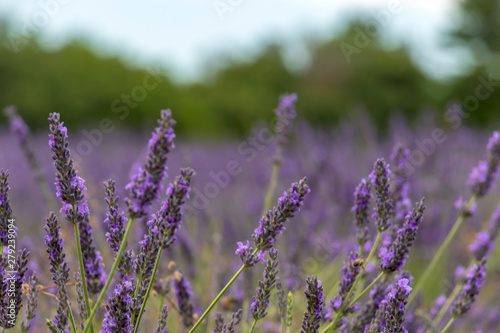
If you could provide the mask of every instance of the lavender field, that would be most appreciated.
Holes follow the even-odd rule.
[[[310,126],[295,107],[296,94],[277,97],[277,107],[242,140],[200,142],[175,135],[176,110],[158,111],[158,124],[151,123],[151,132],[141,134],[117,130],[106,133],[97,127],[83,132],[64,126],[65,112],[48,114],[47,131],[32,134],[22,119],[22,111],[9,106],[4,112],[11,125],[0,129],[0,240],[3,250],[0,292],[2,332],[305,332],[497,332],[500,326],[499,277],[499,251],[495,244],[500,226],[500,193],[496,185],[500,160],[500,132],[473,130],[457,123],[441,125],[432,113],[422,111],[416,124],[410,126],[402,116],[393,115],[386,135],[380,135],[361,111],[329,131]],[[460,117],[460,107],[455,105],[450,108]]]

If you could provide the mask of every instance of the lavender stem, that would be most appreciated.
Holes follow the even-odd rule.
[[[240,268],[226,285],[216,297],[205,311],[191,329],[188,333],[193,333],[216,304],[229,288],[236,280],[239,276],[244,270],[248,266],[244,264],[240,267]],[[255,249],[253,254],[255,255],[259,249]]]
[[[88,333],[93,319],[97,313],[98,310],[107,292],[119,265],[121,261],[121,258],[125,249],[127,245],[127,240],[131,231],[133,222],[132,216],[129,221],[122,240],[114,262],[105,284],[85,323],[85,327],[83,333]],[[87,284],[83,283],[84,287]]]
[[[275,190],[277,183],[279,172],[279,171],[281,164],[279,160],[277,160],[273,162],[272,172],[270,180],[263,207],[262,214],[263,215],[265,214],[267,210],[271,209],[272,201]],[[278,145],[277,149],[277,153],[278,155],[278,151],[282,152],[281,145]]]
[[[453,323],[455,319],[456,318],[452,317],[447,324],[443,329],[441,332],[441,333],[445,333],[451,326]]]
[[[76,243],[77,241],[77,249],[79,265],[84,294],[86,309],[87,307],[87,312],[90,312],[90,302],[87,287],[87,285],[85,273],[83,260],[81,242],[79,229],[80,223],[74,224]],[[93,333],[94,332],[92,323],[90,320],[89,324],[90,323],[89,327],[91,332]],[[76,216],[76,209],[74,205],[73,206],[73,210]],[[69,303],[68,306],[69,308]]]
[[[254,329],[256,325],[257,321],[255,318],[250,329],[249,333],[253,333]]]
[[[465,219],[465,214],[461,213],[444,241],[441,245],[430,263],[421,277],[413,290],[414,295],[417,295],[424,285],[432,272],[434,271],[435,267],[441,258],[455,236],[462,224]],[[466,205],[467,209],[468,208],[472,207],[475,203],[477,199],[477,195],[473,195]],[[408,299],[408,307],[414,298],[415,297]]]
[[[350,302],[349,306],[353,305],[377,283],[386,273],[383,271],[382,271],[361,293],[352,301]]]

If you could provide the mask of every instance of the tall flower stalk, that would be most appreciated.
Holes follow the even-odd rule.
[[[254,232],[252,236],[254,243],[255,249],[249,245],[249,241],[245,244],[239,241],[236,253],[239,254],[243,264],[240,268],[216,297],[194,325],[188,333],[194,332],[204,319],[217,303],[220,299],[246,268],[253,266],[258,262],[264,260],[265,253],[272,248],[277,236],[281,234],[285,228],[285,223],[299,211],[303,203],[305,195],[311,191],[306,183],[307,178],[302,178],[298,183],[293,183],[291,188],[280,197],[278,201],[278,205],[267,211],[260,221],[260,226]]]
[[[488,141],[487,148],[487,152],[488,156],[486,161],[480,161],[477,167],[473,169],[469,177],[468,184],[471,189],[472,195],[469,201],[463,204],[462,208],[459,209],[459,215],[453,226],[437,251],[432,260],[418,281],[414,289],[415,296],[422,288],[431,275],[439,261],[449,246],[466,218],[470,216],[475,209],[476,201],[487,194],[491,190],[498,175],[498,170],[500,162],[500,132],[495,131]]]
[[[117,270],[126,247],[128,238],[132,228],[134,218],[140,218],[146,215],[152,203],[158,196],[160,190],[161,182],[166,174],[166,168],[167,156],[170,150],[174,148],[174,141],[175,135],[173,131],[174,121],[170,110],[162,110],[161,117],[158,121],[158,126],[155,130],[149,143],[149,149],[148,158],[143,168],[141,168],[137,174],[132,177],[132,180],[127,187],[130,191],[130,195],[126,200],[130,219],[129,220],[121,241],[119,249],[116,254],[114,262],[107,279],[95,304],[89,314],[83,333],[88,333],[93,319],[97,313],[100,305],[103,300]]]

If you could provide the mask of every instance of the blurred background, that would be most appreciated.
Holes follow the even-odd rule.
[[[27,1],[1,0],[0,5],[0,99],[2,106],[14,104],[32,129],[45,129],[47,113],[55,111],[64,113],[67,124],[74,128],[92,128],[105,116],[117,127],[129,127],[134,130],[149,129],[161,108],[172,108],[178,122],[177,131],[185,137],[220,138],[245,136],[257,119],[267,118],[276,106],[278,95],[287,92],[298,92],[298,113],[315,126],[332,126],[361,109],[384,134],[390,113],[401,113],[412,123],[424,109],[435,114],[438,123],[446,124],[445,107],[452,102],[464,104],[467,112],[466,125],[493,127],[500,125],[500,94],[496,93],[500,79],[500,61],[498,57],[500,38],[500,0],[467,0],[459,1],[361,0],[341,2],[322,0],[265,1],[261,0],[155,1],[138,2],[55,0]]]

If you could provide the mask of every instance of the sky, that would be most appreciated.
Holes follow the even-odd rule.
[[[389,44],[397,45],[401,44],[410,45],[414,60],[424,68],[431,77],[446,77],[457,73],[462,57],[441,47],[440,33],[452,26],[459,19],[455,0],[354,0],[345,1],[323,0],[145,0],[141,1],[53,0],[0,0],[0,15],[8,18],[18,30],[38,33],[46,48],[56,48],[76,37],[89,41],[102,55],[117,54],[132,63],[141,64],[159,63],[167,67],[174,77],[184,81],[195,80],[218,64],[218,60],[229,56],[239,59],[252,59],[266,43],[277,41],[285,47],[284,56],[291,69],[307,65],[308,54],[304,39],[311,36],[319,40],[330,38],[344,28],[346,20],[355,12],[363,11],[375,20],[381,12],[390,14],[384,24]],[[396,7],[397,11],[389,12]]]

